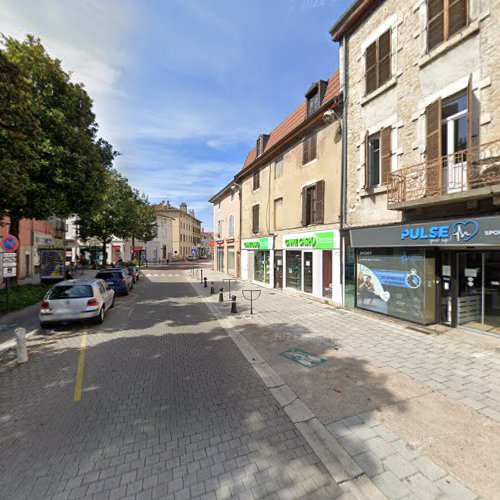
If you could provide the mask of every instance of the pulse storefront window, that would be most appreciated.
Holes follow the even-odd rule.
[[[423,249],[402,250],[396,249],[359,250],[357,266],[357,306],[364,309],[419,323],[425,323],[425,254]]]

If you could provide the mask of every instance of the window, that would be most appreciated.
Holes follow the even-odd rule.
[[[234,238],[234,216],[232,213],[229,218],[229,238]]]
[[[308,117],[315,113],[319,108],[320,106],[320,95],[318,90],[316,90],[316,92],[308,98],[307,105],[307,115]]]
[[[221,207],[221,203],[219,200],[218,205],[218,206],[219,211]]]
[[[302,189],[302,225],[321,224],[324,222],[324,181],[322,180],[313,185],[307,186]]]
[[[262,150],[261,139],[259,138],[256,143],[256,157],[258,157],[262,154]]]
[[[231,192],[230,198],[231,202],[234,201],[235,197],[235,193],[236,192],[232,191]]]
[[[222,222],[219,218],[217,225],[217,238],[221,238],[222,226]]]
[[[283,198],[279,198],[274,200],[274,230],[283,228]]]
[[[381,86],[391,78],[391,31],[389,30],[384,33],[366,49],[365,55],[366,73],[365,77],[366,81],[366,94],[369,94]]]
[[[254,233],[258,233],[259,231],[259,205],[257,204],[252,207],[252,232]]]
[[[365,181],[364,188],[367,189],[386,184],[388,175],[391,171],[391,127],[386,127],[374,134],[370,135],[366,134],[365,139]]]
[[[311,161],[317,157],[317,134],[315,133],[304,139],[303,144],[303,165]]]
[[[283,157],[281,157],[275,160],[275,169],[274,174],[275,179],[276,179],[280,178],[283,174],[283,168],[284,162]]]
[[[429,51],[444,41],[448,40],[452,36],[466,26],[468,21],[468,0],[427,0],[427,46]]]
[[[260,188],[260,171],[256,171],[253,175],[253,189],[254,191]]]

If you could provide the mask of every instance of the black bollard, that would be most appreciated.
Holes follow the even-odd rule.
[[[204,288],[207,288],[207,277],[204,277]]]
[[[203,283],[203,269],[199,270],[201,271],[201,275],[200,282]]]
[[[223,288],[220,288],[219,291],[219,302],[223,302]]]
[[[215,289],[214,282],[211,282],[210,290],[210,294],[214,294],[215,293]]]
[[[236,302],[236,297],[234,294],[232,297],[231,309],[231,313],[237,313]]]

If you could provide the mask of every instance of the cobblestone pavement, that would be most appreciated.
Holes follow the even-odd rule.
[[[369,411],[356,409],[363,406],[360,402],[364,394],[375,399],[373,387],[362,388],[370,376],[379,376],[386,386],[392,381],[393,387],[402,381],[413,391],[405,402],[405,412],[418,412],[418,403],[431,404],[438,415],[424,414],[420,424],[423,428],[434,425],[431,431],[444,434],[440,441],[446,441],[446,434],[450,429],[438,428],[436,422],[444,421],[446,412],[466,415],[468,424],[476,428],[485,442],[480,444],[485,452],[498,441],[500,416],[500,342],[457,331],[439,335],[427,335],[409,329],[404,325],[351,311],[339,310],[323,304],[278,291],[266,289],[244,282],[239,282],[232,288],[236,291],[239,314],[232,318],[232,323],[246,332],[250,341],[261,341],[249,324],[263,327],[261,344],[256,348],[263,356],[269,339],[279,339],[272,347],[275,351],[280,342],[290,348],[295,340],[317,346],[316,353],[337,351],[352,361],[342,367],[342,357],[335,358],[338,366],[337,380],[356,379],[349,387],[354,392],[352,406],[345,409],[333,408],[330,420],[326,410],[321,419],[335,438],[388,498],[449,498],[472,499],[480,495],[464,485],[472,483],[484,492],[482,496],[494,498],[500,485],[500,475],[495,465],[486,473],[477,470],[485,467],[482,462],[475,464],[476,470],[461,470],[462,481],[432,460],[420,447],[438,455],[435,442],[419,447],[393,431],[376,417],[376,400]],[[241,288],[261,289],[262,295],[254,304],[255,316],[248,316],[248,304],[241,295]],[[315,382],[306,387],[298,376],[287,378],[288,372],[277,370],[294,390],[301,390],[305,396]],[[219,287],[226,276],[219,272],[209,271],[204,274]],[[324,378],[319,382],[325,387],[324,396],[331,398],[332,379]],[[447,454],[460,453],[455,462],[468,455],[469,450],[454,449],[451,444]],[[390,407],[399,400],[388,398],[378,406]],[[360,365],[364,367],[361,377],[355,371]],[[302,377],[313,377],[313,372],[304,371]],[[453,431],[467,433],[467,425],[464,421],[464,428]],[[219,305],[228,312],[229,304]],[[271,363],[273,358],[271,354],[265,358]],[[402,416],[394,410],[396,420]],[[477,442],[475,452],[481,451]]]
[[[340,491],[318,458],[233,343],[177,269],[139,282],[131,296],[118,299],[115,308],[107,314],[104,325],[89,327],[88,332],[82,397],[80,403],[73,400],[82,329],[78,326],[58,330],[51,336],[30,340],[30,362],[0,373],[0,499],[140,498],[334,498]]]

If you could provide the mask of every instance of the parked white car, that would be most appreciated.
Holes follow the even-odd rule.
[[[87,320],[102,324],[104,320],[105,311],[114,306],[115,291],[101,279],[76,279],[74,280],[68,280],[58,283],[49,290],[41,303],[39,317],[41,327],[45,328],[58,323]]]

